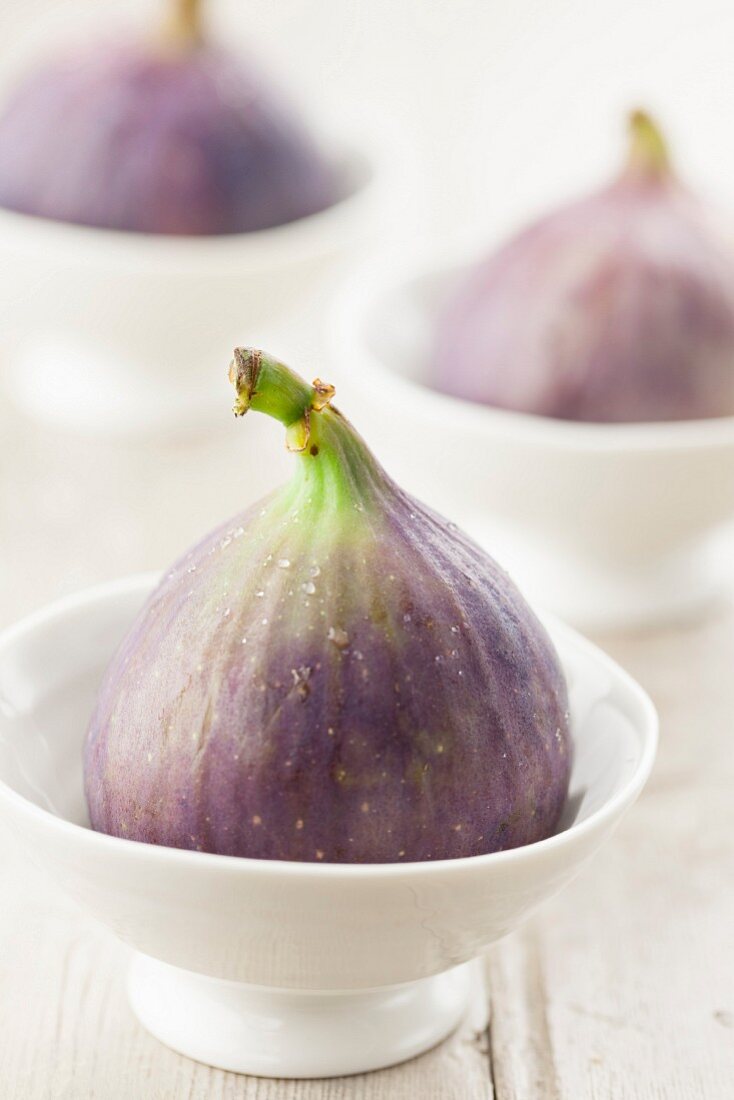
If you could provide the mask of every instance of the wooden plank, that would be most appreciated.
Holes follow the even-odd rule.
[[[546,1009],[547,997],[537,930],[534,926],[510,937],[490,953],[488,964],[488,979],[491,1010],[489,1033],[493,1079],[497,1100],[528,1100],[533,1097],[549,1100],[561,1100]]]
[[[659,758],[650,787],[611,840],[571,887],[545,907],[528,928],[493,951],[490,964],[491,1044],[497,1100],[729,1100],[734,1094],[734,680],[734,618],[729,609],[687,628],[605,639],[606,648],[648,687],[660,710],[662,725]]]

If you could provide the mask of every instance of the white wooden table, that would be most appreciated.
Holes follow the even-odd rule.
[[[236,1100],[492,1100],[730,1100],[734,1095],[734,609],[723,605],[701,624],[599,640],[647,688],[659,707],[662,726],[659,759],[649,788],[609,843],[574,884],[549,904],[522,932],[497,945],[487,957],[487,993],[457,1033],[434,1051],[403,1066],[370,1075],[322,1082],[290,1083],[239,1077],[197,1065],[163,1048],[135,1022],[125,999],[126,952],[114,939],[25,867],[0,832],[0,1099],[5,1100]],[[249,502],[288,468],[274,427],[256,472],[243,461],[242,427],[227,418],[204,439],[187,443],[111,445],[59,435],[16,420],[0,405],[0,627],[63,592],[118,575],[163,566],[198,535]]]

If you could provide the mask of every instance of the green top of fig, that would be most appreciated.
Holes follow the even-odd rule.
[[[360,436],[338,410],[330,405],[336,389],[318,378],[310,385],[285,365],[260,349],[236,348],[228,376],[235,387],[236,399],[233,410],[236,416],[242,416],[251,409],[269,415],[286,426],[286,447],[301,458],[291,487],[295,496],[305,490],[310,498],[316,497],[321,505],[330,499],[338,511],[341,506],[367,505],[377,500],[390,483]]]
[[[654,178],[669,176],[671,172],[671,162],[666,141],[657,123],[647,112],[637,109],[630,113],[628,122],[629,144],[626,172],[639,176]]]

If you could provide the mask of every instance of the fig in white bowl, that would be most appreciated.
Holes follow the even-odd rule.
[[[6,104],[0,130],[0,230],[6,259],[0,272],[0,320],[5,388],[26,415],[69,429],[108,436],[179,434],[203,429],[208,409],[214,422],[220,413],[208,369],[213,346],[226,354],[245,328],[257,342],[300,332],[341,271],[393,232],[412,175],[400,136],[391,121],[372,117],[362,104],[336,103],[311,113],[308,126],[255,65],[207,37],[199,22],[198,5],[178,0],[179,21],[139,38],[107,39],[71,54],[61,45],[47,69],[39,68]],[[64,385],[55,387],[53,400],[38,400],[47,391],[46,364],[51,360]]]
[[[636,326],[613,330],[610,349],[618,349],[633,333],[645,333],[651,318],[665,320],[664,299],[679,301],[684,289],[693,287],[693,304],[714,282],[708,312],[693,305],[669,330],[681,338],[669,362],[673,383],[664,402],[657,392],[665,371],[659,350],[665,338],[640,344],[636,363],[658,363],[644,384],[632,371],[632,359],[617,366],[639,413],[644,399],[648,416],[667,407],[666,416],[641,421],[628,405],[622,422],[622,405],[605,405],[593,422],[576,419],[551,403],[578,385],[574,401],[594,400],[609,382],[608,361],[592,384],[590,359],[567,357],[558,374],[550,351],[588,350],[587,326],[603,318],[603,297],[594,297],[594,310],[557,315],[568,338],[555,344],[546,308],[569,305],[564,295],[534,281],[538,293],[506,313],[507,326],[493,322],[486,340],[518,354],[493,360],[507,393],[544,395],[544,414],[487,404],[477,388],[471,400],[453,393],[465,385],[487,382],[478,360],[469,365],[470,346],[457,331],[455,371],[452,346],[443,341],[437,361],[437,329],[456,309],[458,288],[477,285],[476,242],[437,255],[407,258],[402,265],[373,262],[342,289],[331,315],[332,375],[344,395],[375,423],[375,444],[407,489],[458,519],[471,536],[495,550],[531,601],[585,628],[629,627],[698,614],[731,585],[731,526],[734,519],[734,416],[726,399],[734,374],[726,352],[727,292],[721,270],[702,245],[702,217],[688,230],[679,229],[667,271],[656,274],[653,261],[638,268],[648,291],[661,289],[654,313],[636,311],[637,296],[627,295]],[[656,197],[636,220],[649,225],[635,249],[657,251],[660,265],[670,233],[670,209],[656,211],[660,184],[656,177],[650,185]],[[559,216],[571,284],[585,265],[599,264],[599,248],[582,249],[571,217]],[[379,417],[387,392],[403,412],[400,418]],[[691,202],[671,183],[676,205],[691,211]],[[699,281],[678,269],[698,265]],[[482,327],[479,311],[468,329],[476,334]],[[498,297],[511,288],[489,279]],[[701,362],[685,368],[695,350],[702,351]],[[684,405],[696,419],[680,419]],[[526,271],[524,249],[516,262]],[[594,210],[606,199],[589,200]],[[549,235],[557,243],[557,227]]]
[[[134,949],[129,985],[131,1004],[144,1025],[169,1046],[198,1060],[230,1070],[277,1077],[316,1077],[358,1072],[393,1064],[427,1049],[452,1030],[465,1012],[474,979],[466,964],[520,923],[544,901],[570,881],[608,836],[641,791],[653,765],[657,736],[655,711],[642,689],[597,649],[554,620],[544,620],[568,685],[573,761],[568,798],[554,836],[510,850],[446,860],[358,864],[273,860],[219,855],[121,839],[89,828],[82,767],[84,732],[106,669],[158,582],[158,577],[138,577],[112,583],[68,598],[38,612],[0,636],[0,816],[20,854],[34,863],[52,888],[60,888]]]
[[[318,1077],[360,1072],[399,1062],[431,1047],[459,1023],[480,975],[471,961],[575,876],[635,800],[653,767],[657,735],[655,710],[640,687],[599,651],[556,621],[536,618],[504,573],[466,538],[397,488],[331,403],[331,387],[307,384],[269,357],[243,352],[235,360],[236,412],[264,411],[284,422],[296,469],[293,482],[259,508],[209,538],[162,578],[131,578],[62,600],[0,635],[0,816],[23,854],[135,950],[128,984],[132,1008],[150,1032],[178,1051],[220,1068],[274,1077]]]

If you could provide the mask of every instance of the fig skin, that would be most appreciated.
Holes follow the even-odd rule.
[[[151,596],[105,675],[88,731],[85,753],[86,792],[93,829],[140,841],[231,855],[285,860],[370,863],[453,858],[514,848],[553,834],[567,795],[572,751],[564,675],[548,635],[509,578],[495,562],[456,528],[404,493],[384,473],[348,422],[306,386],[307,424],[282,415],[292,447],[301,447],[293,482],[207,537],[176,564]],[[264,387],[253,397],[241,389],[239,408],[268,403]]]
[[[291,107],[248,65],[223,50],[207,45],[192,34],[191,38],[104,44],[52,61],[28,77],[13,94],[0,118],[0,206],[17,212],[97,228],[167,235],[220,235],[267,229],[319,212],[340,199],[337,174]]]
[[[638,111],[631,118],[632,139],[628,165],[619,178],[599,192],[548,215],[513,238],[466,277],[451,296],[438,318],[427,380],[432,387],[461,398],[509,410],[575,421],[602,422],[672,421],[734,415],[734,256],[721,229],[701,202],[674,177],[660,133],[648,116]]]

